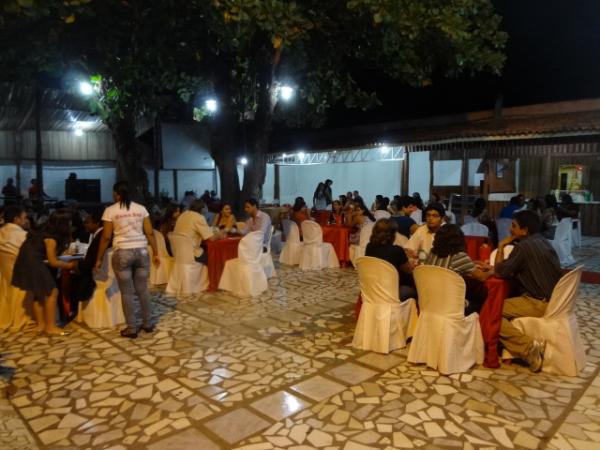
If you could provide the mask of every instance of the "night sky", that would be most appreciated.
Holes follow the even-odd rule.
[[[502,76],[482,75],[454,80],[437,79],[431,87],[416,89],[401,87],[395,82],[382,78],[375,72],[363,71],[357,74],[361,82],[366,82],[386,99],[382,107],[367,112],[351,111],[336,107],[326,127],[333,127],[431,116],[487,109],[493,109],[497,96],[502,93],[504,106],[511,106],[567,100],[600,97],[600,0],[493,0],[498,13],[503,17],[502,29],[509,33],[509,41],[506,48],[507,60]]]

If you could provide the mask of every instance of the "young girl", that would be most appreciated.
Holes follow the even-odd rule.
[[[55,277],[48,266],[57,269],[70,270],[76,267],[76,261],[67,262],[59,260],[58,256],[66,250],[71,240],[72,212],[66,209],[59,209],[52,213],[45,224],[40,230],[30,232],[20,249],[13,271],[12,285],[26,291],[34,299],[33,306],[34,314],[36,319],[38,332],[45,332],[52,335],[66,335],[70,334],[56,325],[56,309],[58,293]]]

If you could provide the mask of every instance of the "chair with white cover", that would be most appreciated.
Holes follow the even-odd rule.
[[[417,312],[415,300],[410,298],[400,303],[399,296],[399,278],[397,270],[388,262],[378,258],[365,256],[357,258],[357,263],[362,301],[362,306],[352,342],[352,347],[383,353],[388,353],[396,349],[405,347],[407,338],[412,336],[417,320]]]
[[[279,261],[281,264],[292,265],[298,265],[301,259],[303,247],[303,244],[300,240],[300,236],[298,227],[296,223],[288,219],[284,219],[282,222],[285,238],[285,243],[280,254]]]
[[[377,220],[384,218],[388,219],[392,216],[391,215],[388,211],[381,210],[377,210],[373,212],[373,215],[376,221]]]
[[[306,220],[301,223],[303,239],[303,246],[300,263],[301,270],[320,270],[326,268],[340,268],[339,261],[332,244],[327,242],[323,242],[323,233],[320,225],[314,221]]]
[[[498,241],[500,242],[509,236],[510,236],[511,232],[512,219],[508,218],[496,218],[496,224],[498,235]]]
[[[163,234],[157,230],[153,230],[154,235],[160,260],[160,265],[151,264],[150,267],[149,280],[149,284],[153,286],[168,284],[170,274],[174,263],[174,258],[168,254],[165,240]],[[149,253],[152,258],[152,250],[149,245]]]
[[[461,226],[462,233],[466,236],[472,236],[489,237],[489,230],[487,226],[482,224],[478,222],[471,222]]]
[[[227,260],[219,283],[219,289],[225,290],[242,297],[256,296],[269,289],[266,275],[261,262],[264,234],[260,231],[256,231],[249,233],[241,239],[238,248],[238,258]]]
[[[112,257],[113,251],[111,250],[105,252],[100,270],[94,274],[94,279],[96,287],[90,300],[79,302],[77,321],[82,322],[91,328],[112,328],[125,322],[122,304],[122,298],[112,266]]]
[[[510,255],[514,247],[513,245],[508,245],[506,246],[505,246],[503,251],[505,261]],[[492,267],[495,265],[495,261],[498,249],[494,249],[490,254],[489,263]]]
[[[274,226],[271,226],[270,230],[270,234],[267,247],[267,251],[261,254],[261,263],[264,269],[267,278],[277,277],[277,273],[274,265],[271,253],[271,245],[274,233]]]
[[[553,240],[549,240],[556,252],[559,258],[561,266],[567,266],[575,263],[575,260],[572,254],[572,220],[569,218],[564,218],[556,225],[556,229]]]
[[[581,248],[582,237],[582,233],[581,226],[582,226],[581,221],[578,217],[577,219],[572,219],[573,228],[572,233],[572,242],[573,246],[575,246],[579,248]]]
[[[172,232],[167,235],[174,255],[174,263],[166,289],[167,294],[184,295],[197,294],[208,289],[209,282],[208,277],[208,271],[204,264],[197,262],[194,257],[193,244],[188,235]]]
[[[408,355],[408,361],[414,363],[424,363],[444,374],[450,374],[466,371],[476,363],[481,365],[484,355],[484,345],[479,320],[479,316],[476,312],[465,317],[464,312],[466,287],[463,278],[453,271],[442,267],[426,265],[422,265],[415,268],[413,273],[419,297],[420,314],[410,347]]]
[[[374,223],[365,218],[365,221],[361,227],[360,232],[359,241],[359,245],[351,244],[349,248],[349,256],[352,263],[355,268],[356,266],[356,260],[358,257],[365,256],[366,247],[369,242],[373,229]]]
[[[32,299],[26,296],[26,292],[11,285],[14,265],[16,260],[16,255],[11,253],[2,251],[0,254],[0,329],[8,329],[17,330],[22,328],[33,321]]]
[[[583,266],[579,266],[562,276],[554,288],[545,313],[542,317],[523,317],[512,320],[512,324],[528,336],[538,341],[546,341],[542,372],[575,376],[585,367],[586,359],[585,352],[579,330],[575,309],[575,302],[578,292]]]

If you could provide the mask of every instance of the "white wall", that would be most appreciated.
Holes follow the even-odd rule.
[[[430,196],[429,188],[430,180],[430,165],[429,158],[430,156],[429,151],[418,152],[410,153],[409,158],[409,196],[417,191],[425,202]]]
[[[374,161],[372,162],[302,165],[280,166],[280,203],[293,203],[296,196],[302,196],[312,207],[312,198],[318,183],[330,178],[333,182],[332,189],[334,197],[357,189],[369,207],[377,194],[381,194],[390,198],[401,191],[401,161]]]
[[[434,186],[460,186],[461,182],[462,160],[444,160],[440,161],[434,161]],[[470,159],[468,162],[468,185],[477,187],[480,185],[480,181],[483,180],[484,174],[478,174],[477,171],[482,160],[480,159]]]

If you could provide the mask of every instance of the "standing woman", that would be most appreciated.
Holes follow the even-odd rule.
[[[53,212],[40,230],[30,232],[22,246],[15,262],[11,284],[25,291],[34,298],[33,308],[39,332],[45,332],[54,335],[68,335],[55,323],[58,291],[54,275],[48,266],[55,269],[72,270],[77,266],[75,261],[67,262],[59,260],[57,256],[63,253],[68,247],[71,240],[72,214],[70,210],[60,209]],[[48,265],[44,264],[47,259]]]
[[[147,246],[149,241],[153,254],[153,263],[158,266],[160,261],[151,223],[148,212],[145,207],[132,201],[130,187],[126,181],[116,182],[113,188],[113,197],[116,203],[105,209],[103,216],[103,231],[95,267],[99,269],[102,265],[104,254],[112,237],[114,252],[112,256],[112,264],[122,297],[122,301],[127,327],[121,331],[121,337],[136,338],[138,331],[135,320],[134,297],[138,295],[142,316],[142,330],[148,333],[152,332],[154,328],[150,321],[150,299],[147,285],[149,272],[149,256]]]

